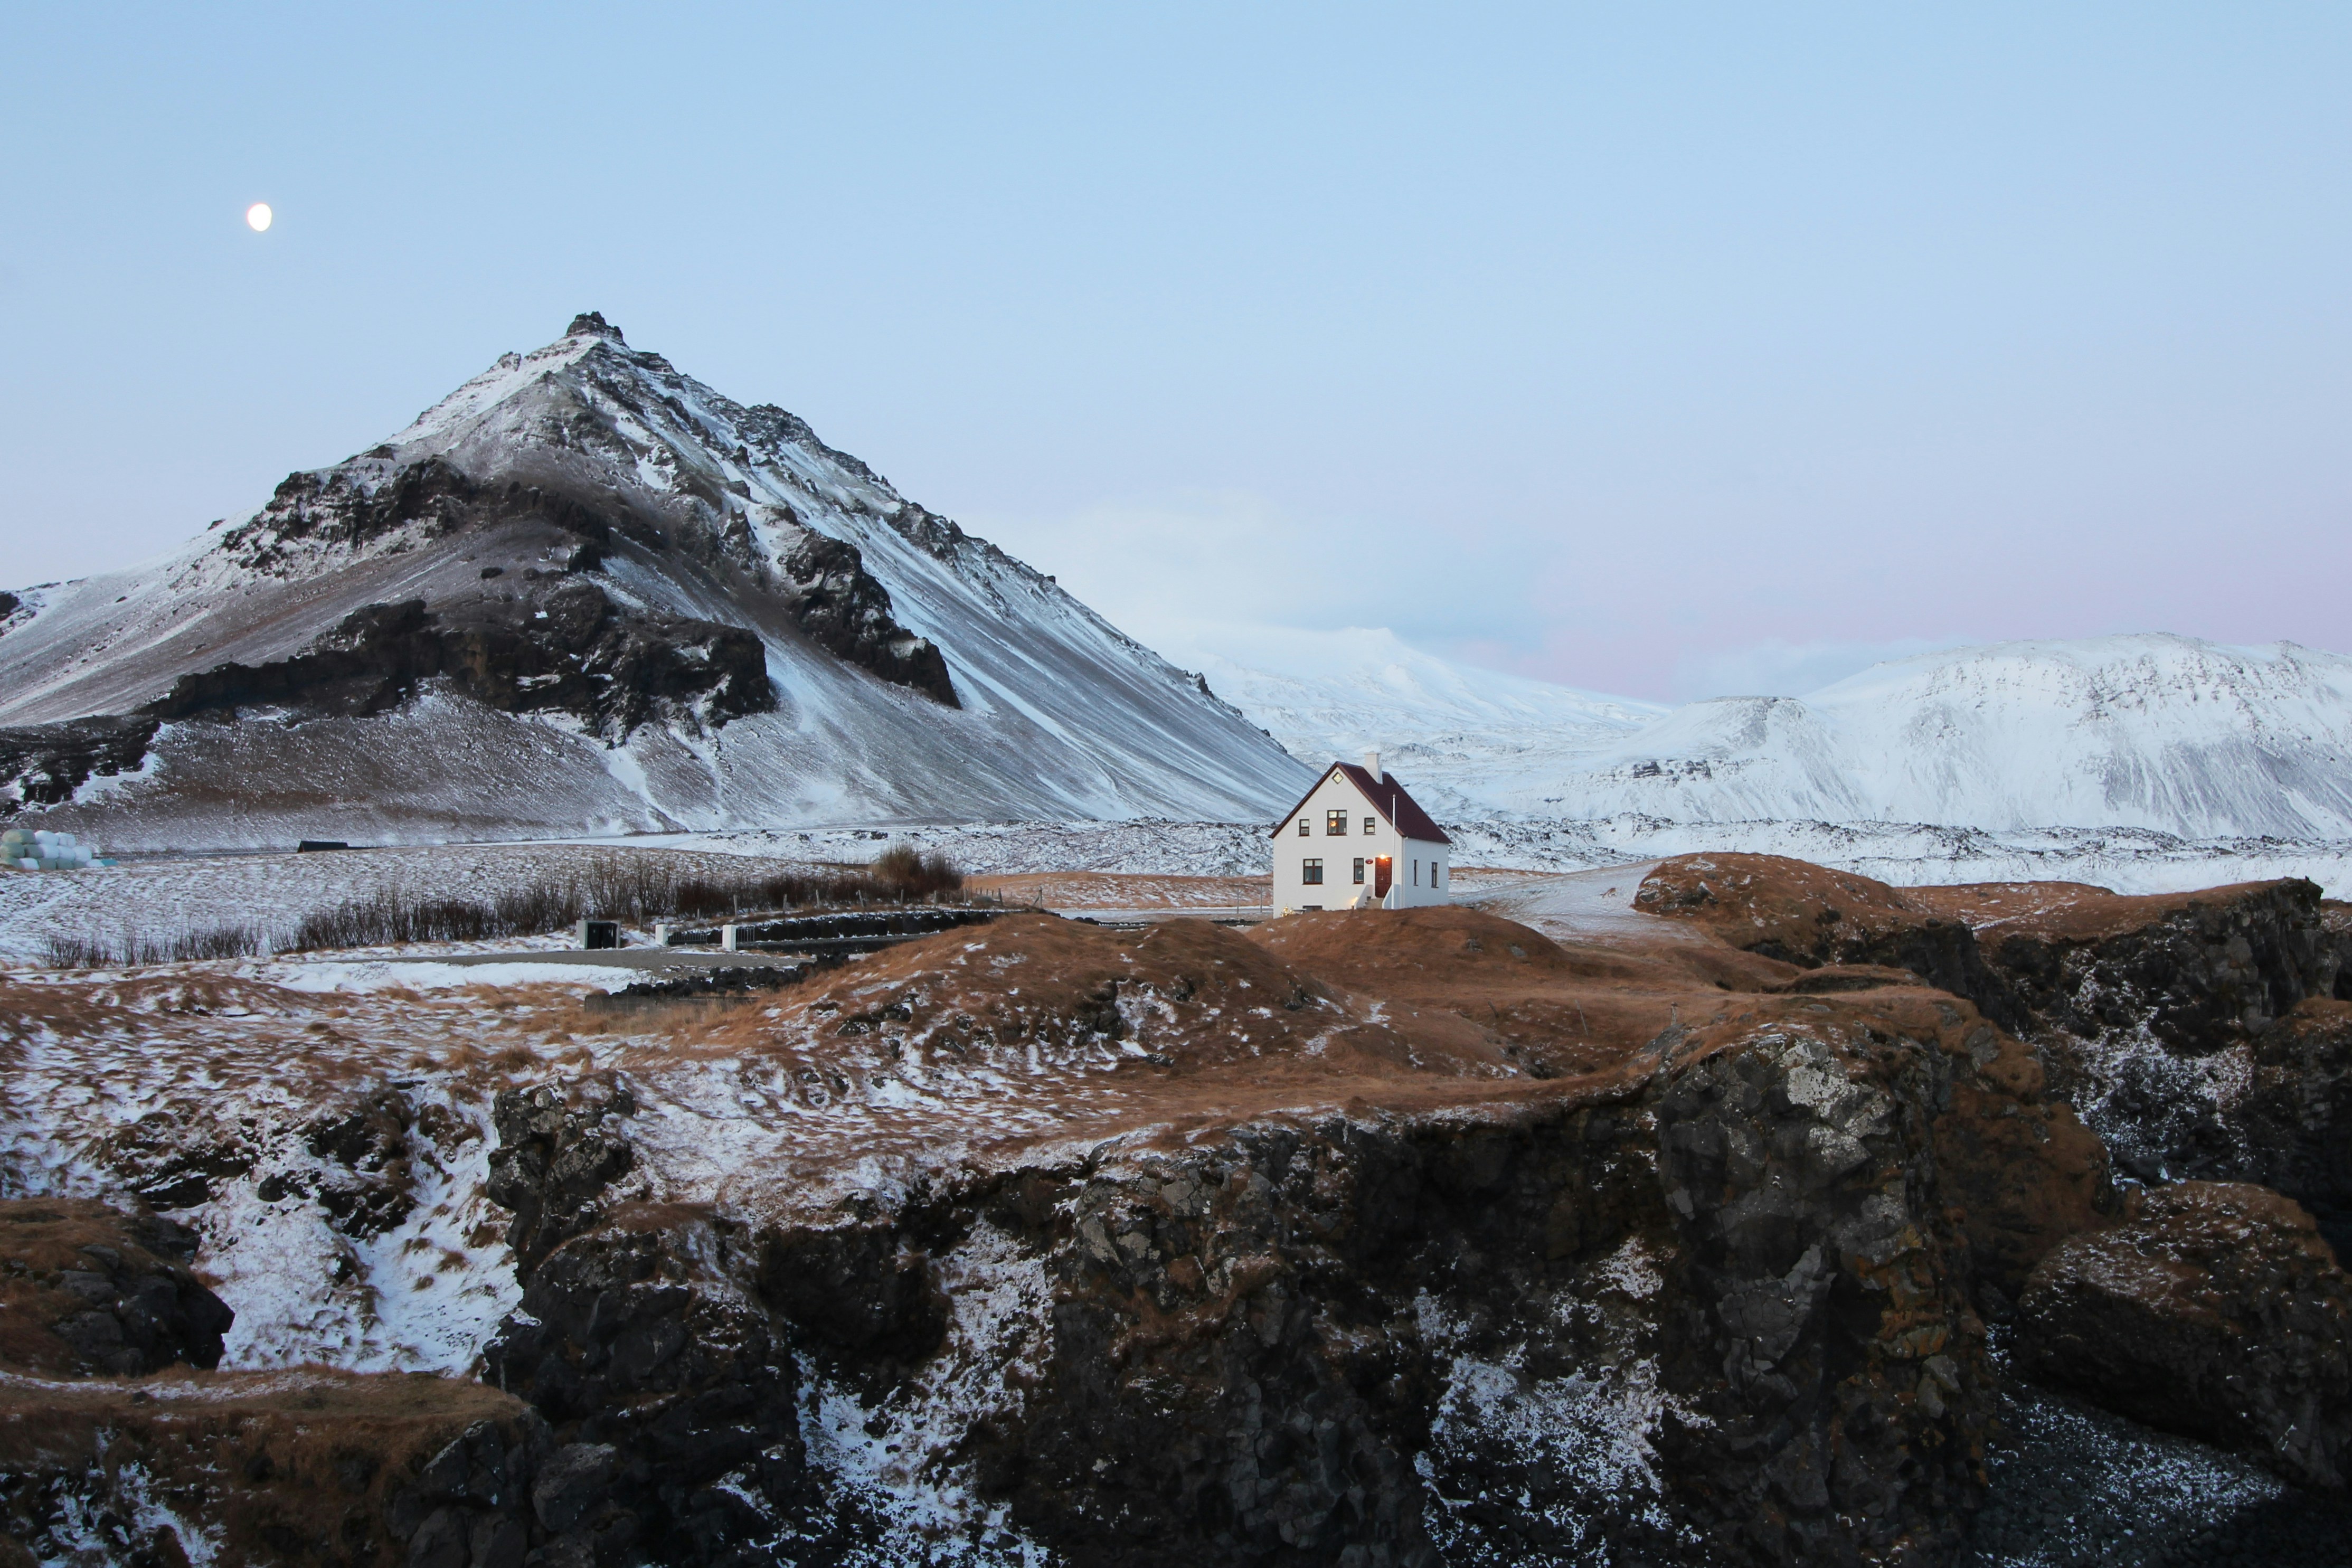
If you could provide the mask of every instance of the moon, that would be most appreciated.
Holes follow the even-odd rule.
[[[250,228],[257,233],[266,231],[270,227],[273,218],[272,210],[268,203],[257,203],[252,205],[245,213],[245,219]]]

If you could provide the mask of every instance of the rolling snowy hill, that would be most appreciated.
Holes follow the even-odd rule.
[[[1631,735],[1669,712],[1665,707],[1635,700],[1612,698],[1452,662],[1416,649],[1383,627],[1322,631],[1205,626],[1160,637],[1161,650],[1202,671],[1212,689],[1271,733],[1293,755],[1314,766],[1378,748],[1387,767],[1413,781],[1418,798],[1432,808],[1454,816],[1484,816],[1507,797],[1540,796],[1583,757]]]
[[[2189,838],[2352,838],[2352,658],[2284,644],[2247,649],[2160,635],[2005,644],[1930,653],[1884,664],[1801,698],[1724,697],[1669,710],[1456,666],[1414,651],[1384,631],[1201,639],[1190,649],[1217,689],[1304,759],[1380,744],[1412,785],[1453,817],[1638,818],[1677,824],[1906,823],[2002,832],[2060,828],[2143,829]]]
[[[178,556],[118,573],[0,596],[0,779],[40,820],[124,845],[237,846],[324,836],[383,842],[854,822],[1158,816],[1252,820],[1280,809],[1308,775],[1236,711],[1025,565],[913,502],[780,407],[735,405],[590,314],[548,348],[504,357],[388,441],[331,468],[293,474],[251,518],[219,523]]]
[[[2227,647],[2174,636],[2143,635],[2062,642],[2018,642],[1927,654],[1882,665],[1801,699],[1727,698],[1694,704],[1589,756],[1542,799],[1515,803],[1591,816],[1629,811],[1680,821],[1806,820],[1915,822],[2002,831],[2057,827],[2143,827],[2192,838],[2258,836],[2301,838],[2352,837],[2352,659],[2284,644],[2260,648]]]

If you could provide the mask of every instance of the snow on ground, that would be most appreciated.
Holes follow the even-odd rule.
[[[44,963],[53,936],[118,942],[128,933],[154,939],[231,926],[256,930],[281,943],[304,914],[376,897],[482,900],[549,879],[592,878],[642,855],[677,857],[697,875],[740,875],[747,859],[811,865],[866,863],[893,840],[942,852],[977,879],[980,889],[1060,908],[1238,907],[1263,900],[1248,882],[1269,869],[1268,829],[1259,824],[1141,820],[775,830],[597,840],[345,851],[327,854],[163,857],[77,872],[0,873],[0,963]],[[1697,825],[1623,814],[1594,820],[1500,817],[1447,824],[1455,843],[1456,889],[1466,898],[1530,874],[1630,869],[1675,854],[1738,851],[1784,855],[1906,886],[2022,880],[2080,880],[2129,893],[2184,891],[2248,880],[2305,876],[2335,898],[2352,898],[2352,840],[2229,839],[2193,841],[2146,829],[2058,829],[2004,833],[1909,824],[1766,821]],[[555,936],[404,950],[407,956],[566,945]],[[1099,882],[1105,876],[1155,879],[1143,891]],[[394,957],[385,949],[346,957]]]
[[[583,842],[346,850],[328,853],[156,857],[72,872],[0,873],[0,962],[43,963],[49,938],[76,938],[120,945],[125,935],[152,938],[231,928],[256,931],[278,947],[285,944],[304,915],[384,897],[413,902],[429,900],[481,900],[545,881],[587,880],[626,869],[634,858],[649,852],[635,847]],[[742,858],[674,849],[661,863],[687,874],[728,877],[742,873]],[[442,944],[440,952],[512,948],[516,941]],[[868,844],[858,860],[870,859],[877,846]],[[794,860],[779,844],[775,858]]]
[[[642,971],[632,967],[520,961],[485,965],[437,963],[424,959],[400,957],[356,961],[318,960],[240,967],[240,971],[295,991],[327,993],[369,992],[398,988],[425,991],[483,985],[581,984],[610,993],[647,978]]]

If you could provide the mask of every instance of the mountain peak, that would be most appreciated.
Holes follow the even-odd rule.
[[[605,338],[625,346],[625,340],[620,329],[605,321],[601,312],[593,310],[576,315],[563,335],[568,338],[586,335]]]

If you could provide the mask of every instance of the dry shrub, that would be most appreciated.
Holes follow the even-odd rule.
[[[44,953],[49,966],[60,968],[110,968],[199,960],[265,955],[271,950],[266,933],[255,927],[227,924],[160,935],[126,931],[118,942],[89,936],[51,934],[44,939]]]
[[[88,968],[266,955],[273,950],[301,952],[498,939],[556,931],[586,917],[641,925],[659,921],[719,920],[814,907],[924,900],[961,890],[964,874],[942,855],[896,843],[866,868],[787,869],[751,860],[730,871],[667,864],[651,856],[635,856],[579,869],[551,872],[488,895],[467,898],[415,898],[387,889],[303,915],[290,934],[278,942],[257,927],[225,925],[160,935],[125,931],[121,941],[52,934],[44,943],[52,967]]]
[[[586,917],[642,924],[662,920],[721,918],[822,904],[889,901],[906,895],[863,870],[806,872],[748,864],[739,875],[688,870],[634,857],[626,861],[540,878],[482,899],[411,900],[389,889],[304,917],[289,946],[295,952],[413,942],[483,940],[553,931]]]
[[[941,893],[961,891],[965,874],[940,851],[924,851],[908,843],[892,843],[872,862],[868,873],[874,880],[903,896],[929,900]]]

